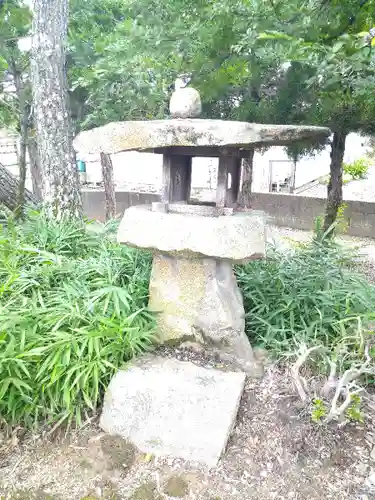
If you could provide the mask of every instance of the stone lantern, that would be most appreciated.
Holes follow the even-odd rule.
[[[256,211],[236,212],[236,204],[240,188],[241,160],[249,155],[249,150],[260,146],[285,145],[302,140],[321,140],[330,134],[329,129],[320,127],[258,124],[233,121],[202,119],[197,118],[201,110],[200,94],[194,89],[188,87],[175,90],[171,100],[171,119],[150,121],[134,121],[111,123],[102,127],[80,133],[75,140],[75,149],[89,153],[114,153],[133,150],[163,154],[163,182],[160,202],[131,207],[125,211],[118,233],[118,241],[131,246],[151,250],[154,256],[150,285],[149,307],[156,312],[160,341],[176,345],[197,343],[226,359],[232,361],[249,374],[257,375],[258,371],[251,346],[245,332],[245,316],[242,297],[233,271],[233,264],[263,258],[265,253],[265,214]],[[215,207],[190,203],[192,157],[219,158]]]

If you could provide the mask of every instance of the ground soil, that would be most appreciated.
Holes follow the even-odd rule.
[[[172,498],[181,498],[203,500],[269,500],[273,499],[316,500],[323,498],[336,500],[375,499],[375,490],[372,481],[375,476],[375,462],[372,458],[375,438],[368,419],[366,425],[350,424],[340,429],[335,424],[329,427],[313,424],[308,408],[297,398],[287,371],[270,366],[262,380],[248,380],[241,404],[239,415],[225,454],[217,467],[210,470],[198,465],[171,458],[160,458],[144,455],[121,439],[104,435],[93,421],[81,431],[71,431],[66,437],[26,436],[18,441],[14,436],[3,440],[0,456],[0,499],[91,500],[102,498],[109,500],[158,500]],[[177,357],[190,358],[190,354],[181,351]],[[199,364],[210,365],[205,358]]]

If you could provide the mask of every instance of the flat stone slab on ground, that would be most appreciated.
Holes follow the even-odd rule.
[[[139,360],[126,370],[119,371],[111,381],[106,394],[100,424],[104,431],[127,439],[142,451],[160,456],[172,456],[203,463],[211,467],[215,466],[226,447],[227,442],[234,425],[245,382],[245,374],[241,372],[226,372],[200,367],[192,363],[158,357],[147,357]]]

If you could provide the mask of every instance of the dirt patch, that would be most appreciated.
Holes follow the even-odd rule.
[[[248,380],[242,400],[237,423],[224,456],[217,467],[210,470],[197,464],[177,459],[151,457],[136,451],[124,441],[109,439],[94,424],[67,437],[51,441],[40,436],[29,436],[20,442],[5,443],[0,452],[0,498],[27,500],[41,499],[60,500],[106,499],[111,500],[152,500],[173,499],[173,492],[166,487],[171,478],[181,478],[183,498],[202,500],[317,500],[322,498],[334,500],[375,500],[375,461],[370,456],[375,444],[371,421],[367,425],[349,425],[344,428],[317,426],[295,396],[288,374],[271,366],[262,380]],[[27,496],[14,496],[18,492]]]

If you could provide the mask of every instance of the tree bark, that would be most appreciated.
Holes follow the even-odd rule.
[[[238,204],[241,208],[246,209],[251,209],[251,197],[252,189],[253,173],[253,169],[254,149],[249,150],[249,156],[243,159],[242,164],[242,185],[241,190],[239,194]]]
[[[36,140],[34,137],[28,137],[28,149],[30,165],[30,170],[32,183],[33,193],[35,197],[38,201],[43,201],[43,175],[39,158]]]
[[[17,206],[15,212],[15,216],[18,218],[22,216],[24,208],[25,202],[25,198],[26,172],[27,168],[26,163],[26,155],[27,133],[27,114],[26,116],[26,124],[24,123],[21,124],[21,131],[19,149],[18,157],[19,171],[18,187],[17,198]],[[22,113],[25,114],[26,110]]]
[[[295,180],[296,174],[297,160],[295,157],[293,160],[293,164],[291,172],[290,180],[289,185],[289,193],[292,194],[294,193],[295,189]]]
[[[78,171],[76,167],[75,154],[73,147],[71,118],[69,109],[68,100],[66,69],[66,60],[64,42],[67,32],[68,8],[68,0],[34,0],[33,38],[32,42],[31,75],[33,91],[34,114],[39,158],[42,165],[44,178],[43,187],[43,199],[55,217],[60,218],[63,214],[74,217],[81,217],[83,212]]]
[[[4,204],[10,211],[15,211],[18,205],[18,194],[20,190],[19,185],[18,179],[13,176],[1,163],[0,165],[0,203]],[[29,190],[25,189],[24,192],[24,198],[26,203],[35,203],[36,200],[33,194]]]
[[[111,158],[109,154],[101,153],[100,155],[103,181],[105,194],[106,219],[107,221],[116,217],[116,206],[115,189],[113,171],[113,166]]]
[[[12,61],[10,67],[10,71],[13,77],[18,103],[18,127],[20,140],[17,152],[19,171],[19,175],[17,191],[17,199],[15,211],[15,215],[17,218],[22,215],[25,202],[26,165],[26,146],[28,130],[28,109],[25,86],[23,81],[21,72],[16,67]]]
[[[331,149],[330,178],[327,189],[327,202],[325,212],[324,226],[324,231],[327,231],[336,220],[339,207],[342,203],[342,196],[343,174],[342,167],[345,150],[346,133],[339,131],[334,131]]]

